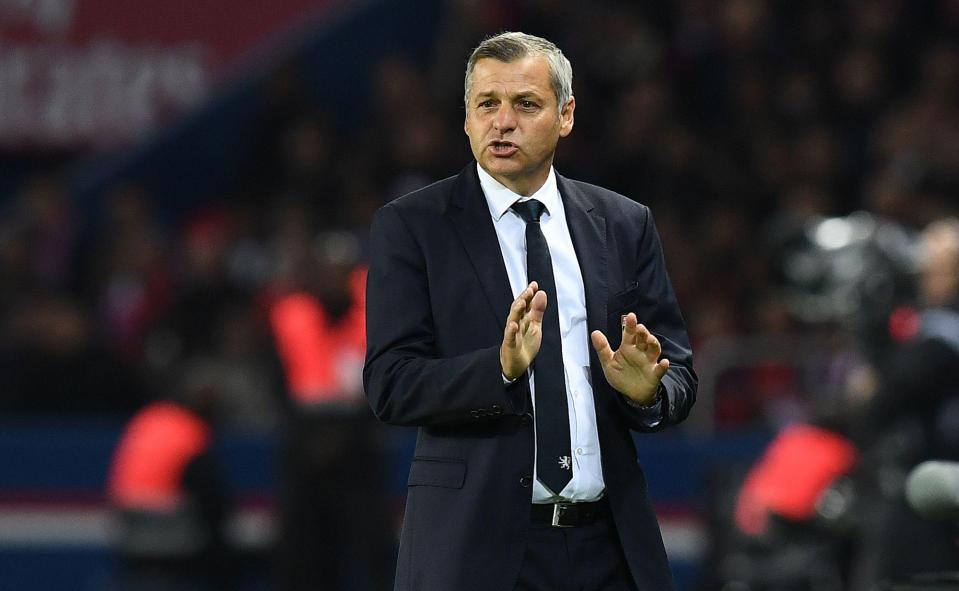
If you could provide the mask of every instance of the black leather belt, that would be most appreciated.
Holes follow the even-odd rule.
[[[608,500],[604,497],[594,502],[561,502],[545,504],[531,504],[531,520],[535,523],[550,525],[554,527],[577,527],[591,524],[609,515]]]

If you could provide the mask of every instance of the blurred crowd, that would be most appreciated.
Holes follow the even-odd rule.
[[[291,56],[258,80],[260,112],[250,123],[252,139],[228,187],[172,220],[161,196],[132,181],[117,183],[90,207],[74,203],[61,169],[33,175],[0,208],[0,412],[7,414],[130,414],[154,400],[181,397],[198,383],[215,389],[215,403],[202,413],[214,426],[229,425],[275,433],[279,424],[336,390],[337,409],[346,401],[352,422],[361,393],[361,282],[368,226],[374,210],[395,197],[458,172],[472,160],[462,129],[464,66],[469,52],[486,34],[519,29],[555,41],[572,61],[577,108],[574,134],[560,143],[555,166],[561,174],[614,189],[651,207],[665,247],[667,265],[696,347],[720,337],[803,334],[814,322],[789,296],[783,252],[790,240],[823,219],[863,211],[909,232],[959,212],[959,3],[952,0],[868,0],[787,2],[783,0],[676,0],[672,2],[448,0],[430,60],[387,54],[369,72],[355,72],[370,91],[360,123],[346,123],[325,100],[323,88],[311,85],[305,63]],[[303,366],[296,349],[325,352],[330,367]],[[289,441],[310,464],[325,442]],[[304,324],[317,328],[312,337],[283,329]],[[758,373],[776,389],[778,375]],[[314,303],[297,307],[297,293]],[[287,470],[304,474],[293,460]]]
[[[0,368],[5,385],[4,411],[55,412],[129,410],[164,392],[171,371],[185,363],[222,374],[226,394],[221,419],[269,428],[283,400],[283,380],[269,331],[268,308],[271,295],[305,285],[319,294],[335,319],[348,308],[346,270],[361,262],[371,212],[390,199],[456,172],[470,161],[467,143],[461,133],[463,64],[469,49],[490,32],[519,28],[552,39],[572,58],[577,108],[576,132],[561,144],[555,167],[563,174],[613,188],[652,207],[667,251],[669,269],[696,343],[721,335],[790,333],[803,328],[781,295],[776,242],[810,219],[864,209],[915,229],[953,210],[959,181],[959,5],[949,1],[788,2],[683,0],[670,3],[450,0],[430,61],[423,63],[400,54],[385,56],[369,73],[368,111],[359,126],[344,127],[293,58],[260,81],[262,112],[253,123],[254,139],[223,199],[212,199],[180,219],[163,218],[160,197],[132,183],[115,186],[92,211],[77,209],[55,171],[25,181],[0,218],[0,297],[3,333]]]

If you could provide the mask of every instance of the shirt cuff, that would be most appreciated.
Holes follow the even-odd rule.
[[[653,428],[659,425],[664,418],[664,406],[667,397],[665,387],[662,383],[660,383],[654,401],[646,405],[639,404],[624,395],[623,397],[628,405],[642,415],[643,420],[648,428]]]

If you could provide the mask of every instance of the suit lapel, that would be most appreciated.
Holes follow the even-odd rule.
[[[469,165],[459,174],[451,197],[449,215],[460,236],[473,268],[479,279],[491,312],[500,333],[505,322],[513,297],[504,261],[488,206],[480,185],[475,162]]]
[[[449,216],[460,236],[473,268],[479,279],[497,327],[504,322],[513,298],[505,265],[485,197],[480,186],[475,163],[471,163],[459,174],[450,202]],[[608,287],[604,275],[607,254],[605,217],[595,208],[590,197],[567,179],[557,174],[558,189],[563,200],[572,241],[583,276],[589,331],[598,330],[606,332],[606,308]],[[591,360],[594,354],[591,348]]]
[[[607,267],[606,228],[606,219],[594,206],[590,197],[567,179],[557,174],[558,187],[564,202],[567,220],[573,244],[581,270],[584,284],[589,332],[596,330],[607,331],[606,321],[607,285],[604,274]],[[591,360],[594,354],[590,346]]]

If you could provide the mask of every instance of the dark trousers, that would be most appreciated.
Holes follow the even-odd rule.
[[[592,524],[569,528],[555,528],[545,524],[532,523],[529,538],[516,591],[636,591],[611,517],[605,516]]]
[[[378,436],[379,424],[364,406],[354,414],[306,415],[294,417],[286,428],[286,440],[282,451],[278,516],[279,527],[276,551],[277,591],[385,591],[391,588],[395,566],[394,553],[395,528],[390,515],[383,462],[383,451]]]

